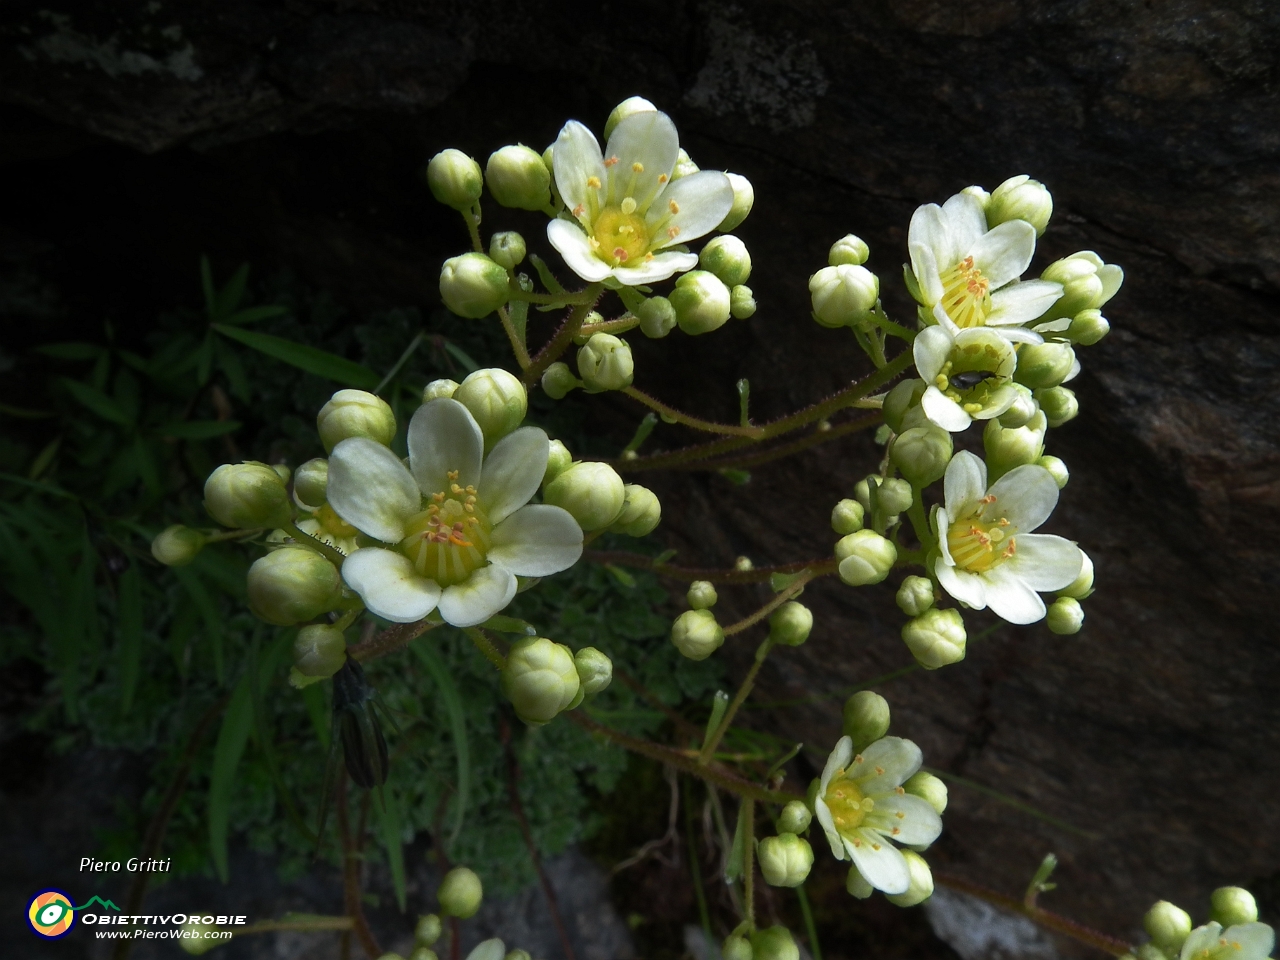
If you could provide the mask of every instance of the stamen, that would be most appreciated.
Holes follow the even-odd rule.
[[[619,158],[615,155],[613,155],[603,161],[605,168],[611,168],[619,162]]]
[[[614,258],[620,262],[625,262],[628,258],[627,251],[621,247],[616,247],[613,252]]]
[[[637,203],[633,197],[628,196],[623,199],[620,205],[620,207],[624,214],[631,214],[635,212],[637,205]]]
[[[449,481],[454,481],[458,480],[460,473],[458,470],[446,471],[446,476]]]
[[[674,199],[670,199],[668,203],[668,208],[673,215],[679,213],[680,209],[678,203]]]
[[[587,186],[593,189],[599,189],[601,186],[601,182],[599,178],[593,175],[588,177],[587,182]]]
[[[572,211],[572,215],[576,218],[581,218],[585,211],[584,206],[580,203],[574,207]]]
[[[632,164],[632,171],[637,174],[642,173],[645,169],[642,163],[637,161]]]
[[[667,174],[660,174],[658,178],[658,184],[665,184],[668,182],[669,178]]]
[[[680,229],[677,225],[673,225],[667,228],[666,232],[669,238],[673,239],[680,234]]]

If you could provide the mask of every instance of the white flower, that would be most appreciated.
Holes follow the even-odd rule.
[[[1055,591],[1074,582],[1083,567],[1083,553],[1071,542],[1058,536],[1032,534],[1050,515],[1058,500],[1058,487],[1049,471],[1037,465],[1022,465],[1006,473],[988,489],[986,465],[973,453],[959,452],[949,464],[944,479],[945,505],[934,507],[933,526],[942,553],[933,567],[938,581],[950,595],[972,609],[987,608],[1011,623],[1028,624],[1044,618],[1047,609],[1037,591]]]
[[[1040,317],[1063,293],[1061,284],[1045,280],[1018,281],[1034,256],[1036,228],[1024,220],[1010,220],[989,230],[980,200],[967,192],[953,195],[941,207],[929,203],[916,209],[910,223],[908,242],[916,298],[939,324],[945,319],[960,329],[991,325],[1010,338],[1037,340],[1032,332],[1013,329]]]
[[[484,458],[481,428],[462,403],[441,397],[418,408],[408,427],[409,466],[384,446],[363,438],[350,438],[336,445],[329,459],[328,502],[341,518],[365,535],[390,546],[358,548],[342,565],[343,578],[374,614],[395,622],[414,622],[438,607],[444,620],[458,627],[482,623],[507,605],[517,592],[516,575],[542,577],[571,567],[581,556],[584,533],[567,511],[551,505],[527,505],[543,478],[550,444],[542,429],[523,427],[502,438]]]
[[[975,419],[991,419],[1005,413],[1019,397],[1011,379],[1017,365],[1017,356],[1012,345],[1004,336],[985,328],[960,328],[941,323],[921,331],[914,340],[913,351],[916,368],[928,386],[921,399],[922,410],[931,422],[951,432],[961,432]]]
[[[1180,960],[1265,960],[1274,948],[1275,938],[1273,928],[1266,924],[1258,922],[1239,924],[1223,929],[1219,923],[1211,922],[1192,931],[1183,944],[1180,953]]]
[[[815,811],[837,860],[850,859],[870,885],[888,894],[905,894],[910,884],[909,867],[902,853],[889,840],[914,846],[926,846],[936,839],[942,828],[940,816],[926,800],[907,794],[901,785],[921,767],[922,751],[910,740],[887,736],[872,743],[860,755],[854,756],[851,738],[841,737],[826,763],[815,800]]]
[[[611,278],[626,286],[649,284],[693,268],[699,260],[695,254],[663,248],[701,237],[712,230],[727,216],[734,203],[733,187],[725,173],[703,171],[671,181],[679,150],[676,126],[664,112],[645,110],[622,119],[612,132],[603,155],[593,134],[582,124],[572,120],[564,126],[553,148],[553,168],[557,187],[572,219],[557,219],[548,224],[548,238],[574,272],[591,283]]]

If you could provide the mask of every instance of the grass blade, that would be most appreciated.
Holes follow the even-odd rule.
[[[407,891],[405,865],[402,840],[403,816],[400,798],[388,783],[381,788],[381,800],[379,816],[379,833],[387,853],[389,869],[398,906],[402,913],[406,911]]]
[[[370,390],[377,386],[380,379],[376,373],[362,365],[325,351],[276,336],[222,324],[213,324],[213,329],[225,336],[255,350],[308,372],[345,385]]]
[[[448,842],[450,848],[460,835],[467,811],[470,793],[471,770],[470,753],[465,720],[461,700],[450,672],[428,641],[420,639],[411,643],[411,648],[432,678],[439,690],[441,699],[446,709],[454,742],[457,765],[456,799],[454,821]]]
[[[130,565],[119,578],[118,589],[118,651],[120,662],[121,713],[127,715],[130,711],[137,685],[141,661],[142,635],[142,611],[141,580],[136,563]]]
[[[215,747],[210,781],[208,807],[208,822],[210,850],[218,876],[225,884],[229,879],[227,844],[231,798],[237,770],[253,725],[253,686],[255,678],[252,670],[246,670],[238,682],[224,716]]]

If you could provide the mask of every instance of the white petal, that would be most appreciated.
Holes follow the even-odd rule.
[[[587,236],[579,226],[564,219],[555,219],[548,223],[547,232],[548,240],[560,254],[569,268],[581,278],[590,282],[598,282],[611,274],[611,266],[594,255]]]
[[[952,597],[972,609],[982,610],[987,606],[986,585],[980,576],[950,565],[939,559],[934,565],[934,572],[942,588]]]
[[[1102,284],[1102,290],[1098,306],[1103,305],[1113,297],[1122,284],[1124,275],[1121,267],[1114,264],[1106,264],[1098,268],[1096,275]]]
[[[619,205],[626,196],[633,197],[640,205],[655,195],[670,178],[675,166],[679,149],[677,130],[674,123],[666,113],[654,110],[632,114],[618,123],[608,141],[605,151],[609,158],[617,157],[619,161],[608,168],[609,188],[606,203]],[[642,168],[638,173],[632,168],[637,162]]]
[[[866,825],[883,833],[899,843],[914,845],[929,845],[941,834],[942,826],[941,818],[930,804],[921,798],[909,794],[903,795],[890,793],[874,797],[875,808],[863,821]]]
[[[544,577],[567,569],[577,562],[583,551],[583,531],[567,511],[553,505],[535,504],[523,507],[494,528],[488,558],[519,576]]]
[[[1038,318],[1061,297],[1064,288],[1058,283],[1041,280],[1030,280],[1024,282],[1010,283],[991,294],[992,308],[986,319],[987,326],[1012,325],[1026,323]]]
[[[644,260],[633,267],[617,267],[612,270],[612,276],[625,286],[636,286],[654,283],[667,279],[675,274],[693,269],[699,261],[696,254],[673,251],[661,251],[654,254],[651,260]]]
[[[550,442],[545,432],[539,428],[530,426],[517,429],[499,441],[485,458],[478,488],[480,502],[491,523],[496,525],[528,503],[538,488],[546,471]]]
[[[952,196],[942,205],[942,217],[945,223],[954,255],[953,265],[971,253],[981,239],[988,231],[985,215],[980,201],[971,194],[961,193]]]
[[[820,781],[820,795],[824,794],[831,780],[842,770],[848,767],[853,755],[851,737],[843,736],[837,743],[826,763]]]
[[[1025,624],[1037,622],[1045,616],[1046,610],[1044,603],[1038,594],[1018,578],[1016,571],[1007,563],[993,568],[982,575],[988,605],[993,612],[1010,623]]]
[[[1260,960],[1269,956],[1275,944],[1275,936],[1273,928],[1267,924],[1259,922],[1252,922],[1231,926],[1221,933],[1221,938],[1227,941],[1229,948],[1222,953],[1242,960]]]
[[[918,373],[928,383],[932,383],[938,375],[948,358],[954,342],[953,336],[940,325],[927,327],[916,336],[913,345],[913,357]]]
[[[1012,220],[998,225],[979,239],[969,252],[978,268],[994,290],[1021,276],[1029,265],[1034,254],[1036,236],[1035,229],[1031,224],[1021,220]]]
[[[932,314],[936,323],[946,329],[949,334],[954,338],[960,335],[961,329],[951,318],[941,303],[935,303],[932,309]]]
[[[654,244],[655,249],[671,243],[682,243],[698,238],[711,231],[726,217],[733,205],[733,189],[728,177],[717,171],[702,171],[675,181],[666,188],[646,214],[645,219],[650,231],[659,230],[660,241]],[[674,226],[679,232],[673,237],[668,237],[667,232]],[[671,213],[673,203],[679,212]]]
[[[1066,376],[1063,381],[1064,383],[1072,381],[1080,374],[1082,367],[1078,357],[1074,357],[1072,367]]]
[[[1010,568],[1015,575],[1034,591],[1052,591],[1061,589],[1073,582],[1080,573],[1083,563],[1083,554],[1075,544],[1064,538],[1053,535],[1020,534],[1015,537],[1015,555],[1003,565]]]
[[[917,247],[927,247],[932,254],[935,272],[951,268],[963,257],[962,252],[954,248],[942,212],[942,208],[935,204],[924,204],[916,209],[910,222],[908,236],[908,246],[912,256],[913,267],[918,266],[916,262]],[[925,278],[917,269],[915,274],[922,282],[922,292]],[[939,285],[937,296],[941,297],[941,289]]]
[[[934,505],[930,518],[930,525],[939,546],[944,563],[949,566],[954,566],[955,562],[950,552],[946,532],[949,527],[950,519],[943,505]]]
[[[327,500],[340,517],[367,535],[384,542],[395,543],[404,538],[404,521],[421,509],[421,495],[416,481],[398,457],[387,447],[363,437],[351,437],[338,443],[330,454],[328,483],[326,493]]]
[[[944,289],[940,279],[938,267],[934,252],[927,243],[914,243],[909,244],[909,252],[911,263],[911,270],[926,304],[936,304],[940,301]]]
[[[944,480],[944,500],[947,513],[952,519],[958,517],[970,506],[976,503],[986,495],[987,472],[984,462],[970,451],[961,451],[948,463]]]
[[[922,397],[921,406],[927,418],[936,425],[953,433],[965,431],[972,421],[972,417],[959,405],[944,395],[937,386],[929,386]]]
[[[1044,338],[1039,332],[1016,326],[994,326],[989,328],[1011,343],[1025,343],[1038,344],[1044,342]]]
[[[445,587],[439,602],[439,612],[446,622],[459,627],[474,626],[484,622],[507,606],[514,597],[517,589],[516,576],[502,566],[492,564],[475,570],[465,582]]]
[[[410,467],[423,494],[448,491],[452,482],[464,487],[479,483],[483,450],[483,438],[480,428],[465,406],[453,399],[439,398],[424,404],[414,413],[408,428],[408,444]],[[448,473],[457,471],[457,480],[449,478]]]
[[[908,891],[910,877],[906,860],[898,849],[874,831],[862,827],[857,831],[859,842],[857,846],[851,841],[846,841],[846,850],[862,875],[873,887],[887,894],[899,894]]]
[[[569,121],[562,129],[553,148],[553,169],[558,191],[570,211],[582,205],[586,215],[593,215],[602,205],[607,174],[598,142],[590,130],[577,121]],[[587,182],[590,177],[595,177],[601,186],[597,188],[590,187]]]
[[[493,938],[481,942],[467,955],[466,960],[503,960],[506,954],[505,943],[501,939]]]
[[[1182,960],[1190,960],[1194,957],[1203,957],[1217,947],[1217,942],[1222,931],[1221,925],[1213,921],[1193,930],[1182,946],[1180,956]]]
[[[1009,384],[1005,384],[990,393],[983,408],[972,415],[975,420],[988,420],[1000,416],[1009,410],[1018,398],[1018,392]]]
[[[1073,321],[1073,317],[1063,317],[1057,319],[1036,324],[1034,330],[1042,334],[1051,333],[1059,333],[1067,330]]]
[[[888,793],[900,785],[919,770],[923,759],[921,750],[913,741],[893,736],[888,736],[875,741],[863,750],[859,758],[855,757],[850,773],[866,796]]]
[[[364,548],[356,551],[343,562],[342,575],[348,586],[360,595],[369,611],[387,620],[404,623],[420,620],[436,607],[441,595],[440,587],[433,581],[419,575],[408,558],[398,552],[377,548]]]
[[[828,807],[820,794],[815,800],[814,806],[816,817],[823,829],[835,859],[840,860],[846,859],[844,840],[840,835],[835,826]]]
[[[1008,519],[1018,532],[1022,533],[1034,531],[1050,516],[1058,500],[1059,490],[1051,474],[1042,467],[1034,464],[1026,464],[1015,468],[995,482],[988,492],[996,499],[988,509],[997,515]]]

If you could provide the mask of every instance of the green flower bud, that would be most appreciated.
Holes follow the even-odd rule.
[[[613,667],[610,658],[594,647],[585,647],[574,654],[574,663],[582,689],[588,695],[599,693],[608,687],[612,680]]]
[[[933,606],[935,602],[933,582],[927,578],[913,575],[905,578],[896,594],[895,600],[900,609],[909,617],[917,617]]]
[[[295,502],[302,506],[317,509],[325,503],[327,495],[328,463],[325,458],[314,458],[302,464],[293,475],[293,494]]]
[[[506,948],[504,942],[496,937],[481,942],[467,954],[466,960],[505,960],[506,954]]]
[[[462,317],[476,319],[488,316],[508,301],[510,294],[508,275],[503,266],[481,253],[469,252],[445,261],[441,270],[439,285],[442,300],[450,311]]]
[[[1123,283],[1123,271],[1118,265],[1106,264],[1094,251],[1082,251],[1050,264],[1041,275],[1042,279],[1063,284],[1064,293],[1039,320],[1050,321],[1061,318],[1074,318],[1083,311],[1099,309],[1113,297]]]
[[[790,832],[762,839],[757,846],[757,855],[762,874],[769,885],[779,887],[795,887],[803,883],[811,870],[814,858],[811,845],[804,839]]]
[[[872,474],[856,483],[854,489],[854,498],[864,509],[867,513],[871,511],[870,492],[870,483],[874,480],[878,485],[882,478],[877,474]]]
[[[1109,322],[1098,309],[1085,309],[1076,314],[1063,335],[1077,345],[1091,346],[1101,340],[1109,333],[1110,327]]]
[[[440,960],[435,951],[426,946],[416,946],[407,960]]]
[[[803,801],[794,800],[787,803],[784,807],[777,822],[777,829],[780,834],[786,833],[799,834],[805,831],[809,826],[812,820],[812,813]]]
[[[527,250],[525,240],[517,231],[502,231],[494,234],[491,238],[489,248],[489,257],[505,269],[510,271],[524,260]]]
[[[602,529],[613,523],[624,507],[626,495],[622,479],[612,467],[599,462],[580,462],[572,464],[545,486],[544,501],[568,511],[586,533]]]
[[[901,634],[913,656],[922,667],[931,670],[962,660],[965,655],[967,636],[962,616],[957,609],[939,609],[935,607],[912,619],[902,629]]]
[[[577,378],[567,364],[561,361],[556,361],[549,365],[544,372],[541,379],[541,387],[548,397],[554,400],[562,399],[575,389],[583,386],[583,382]]]
[[[610,113],[604,128],[604,134],[606,141],[610,136],[620,121],[638,113],[657,111],[655,105],[645,98],[638,96],[633,96],[619,103]]]
[[[505,954],[503,960],[532,960],[531,954],[522,949],[515,949]]]
[[[692,610],[706,610],[712,608],[718,600],[718,595],[714,586],[710,581],[693,581],[689,586],[686,596],[687,602]]]
[[[734,235],[721,235],[715,237],[706,244],[699,255],[699,266],[717,276],[727,287],[733,287],[744,283],[749,279],[751,271],[751,258],[745,243]]]
[[[276,464],[272,464],[271,467],[274,470],[284,483],[288,483],[292,474],[290,469],[287,465],[280,463]]]
[[[739,284],[731,288],[730,295],[731,314],[734,319],[745,320],[754,315],[757,309],[757,305],[750,287]]]
[[[267,465],[252,461],[238,464],[224,464],[215,469],[206,482],[204,489],[204,505],[207,512],[221,525],[235,529],[276,528],[289,523],[293,516],[287,490],[279,475]]]
[[[151,544],[152,555],[158,562],[171,567],[183,566],[193,561],[208,540],[203,533],[179,524],[169,526],[154,538]]]
[[[724,643],[724,633],[711,611],[706,609],[694,609],[682,613],[674,622],[671,634],[671,641],[684,656],[693,660],[704,660]]]
[[[1048,454],[1037,459],[1035,463],[1050,472],[1060,490],[1066,487],[1069,480],[1069,471],[1064,461],[1057,457]]]
[[[897,549],[891,541],[869,529],[863,529],[847,536],[838,541],[835,552],[839,565],[838,572],[842,581],[851,586],[862,586],[881,582],[886,578],[897,559]]]
[[[453,399],[463,404],[475,419],[481,430],[486,450],[491,449],[496,442],[516,429],[524,419],[527,411],[527,392],[519,379],[501,368],[486,368],[477,370],[467,376],[454,394]]]
[[[753,960],[753,952],[749,941],[738,935],[731,934],[723,943],[720,955],[723,960]]]
[[[556,440],[551,440],[550,445],[547,464],[542,483],[543,488],[572,465],[572,457],[570,452],[563,442]]]
[[[1082,549],[1081,553],[1083,560],[1081,571],[1075,580],[1065,588],[1058,592],[1058,596],[1073,598],[1077,600],[1085,599],[1093,593],[1094,575],[1094,566],[1090,557]]]
[[[879,297],[879,278],[862,266],[843,264],[823,268],[810,277],[809,284],[814,318],[820,324],[829,328],[858,325],[874,307]]]
[[[1139,946],[1136,951],[1136,955],[1129,955],[1134,960],[1174,960],[1174,957],[1159,948],[1153,943],[1147,943]]]
[[[596,393],[612,390],[620,390],[631,385],[634,367],[630,346],[623,339],[606,333],[595,333],[579,350],[577,356],[578,371],[588,393]]]
[[[672,181],[697,173],[700,169],[696,163],[694,163],[686,151],[682,147],[678,151],[676,164],[672,176]]]
[[[831,525],[835,533],[845,536],[856,532],[862,529],[864,521],[865,509],[862,504],[855,500],[849,499],[843,499],[836,504],[831,515]]]
[[[1060,597],[1048,606],[1046,617],[1046,624],[1052,633],[1059,635],[1072,635],[1079,632],[1082,628],[1084,620],[1084,613],[1079,601],[1071,597]]]
[[[1034,390],[1057,386],[1069,376],[1075,366],[1075,354],[1070,344],[1056,341],[1046,341],[1040,344],[1021,344],[1017,353],[1017,367],[1014,374],[1015,380]]]
[[[878,488],[879,502],[882,510],[889,515],[897,515],[909,509],[913,502],[913,492],[909,481],[897,478],[886,478],[881,481]]]
[[[829,251],[828,259],[829,265],[833,267],[843,265],[861,266],[866,262],[869,256],[869,248],[865,241],[853,234],[848,234],[833,244]]]
[[[181,928],[184,935],[179,940],[179,946],[184,953],[198,956],[210,952],[214,947],[228,941],[221,939],[207,938],[205,934],[224,929],[210,924],[201,923],[201,914],[192,914],[185,924]]]
[[[690,335],[704,334],[719,328],[729,319],[731,310],[731,297],[728,287],[712,273],[701,270],[692,270],[680,276],[669,298],[681,330]]]
[[[443,879],[437,893],[442,915],[468,919],[478,911],[483,898],[483,886],[477,874],[468,868],[459,866],[449,871]]]
[[[501,674],[502,688],[520,718],[530,725],[546,724],[570,705],[579,692],[580,682],[573,653],[568,647],[544,638],[526,637],[512,646]]]
[[[908,379],[897,384],[884,398],[882,412],[885,423],[896,433],[902,433],[904,429],[904,417],[909,409],[919,407],[921,399],[928,386],[920,379]]]
[[[344,389],[336,392],[321,409],[317,417],[317,428],[326,452],[330,453],[340,441],[353,437],[363,437],[388,447],[396,434],[396,421],[391,407],[379,397],[366,391],[351,389]]]
[[[478,200],[483,188],[483,178],[479,164],[463,152],[451,148],[438,153],[429,163],[426,170],[426,179],[433,196],[441,203],[459,211],[469,211]]]
[[[538,153],[523,145],[508,145],[490,155],[485,172],[485,180],[492,195],[499,204],[505,207],[535,211],[542,210],[550,205],[550,174]]]
[[[932,424],[909,428],[897,436],[889,450],[890,460],[914,487],[923,488],[941,479],[954,452],[953,441],[950,432]]]
[[[735,570],[739,572],[748,572],[754,569],[753,561],[748,557],[744,555],[736,558],[734,565]]]
[[[886,699],[873,691],[864,690],[854,694],[846,700],[843,709],[843,734],[851,738],[855,752],[859,752],[886,735],[890,726],[890,709]]]
[[[441,398],[448,399],[453,397],[460,385],[452,379],[438,379],[432,381],[423,389],[422,402],[425,403],[431,400]]]
[[[1189,914],[1175,905],[1167,901],[1159,901],[1148,910],[1143,919],[1143,926],[1155,945],[1164,951],[1176,955],[1191,932],[1193,924]]]
[[[319,554],[303,547],[287,546],[265,555],[254,562],[247,575],[247,591],[251,611],[262,620],[280,626],[288,626],[312,619],[334,608],[341,599],[342,581],[338,570],[331,562]]]
[[[875,888],[861,875],[856,866],[851,866],[848,872],[846,880],[846,889],[848,893],[858,899],[867,899],[875,892]]]
[[[911,850],[903,850],[902,853],[907,862],[909,874],[909,887],[905,893],[885,896],[889,902],[901,907],[915,906],[929,898],[934,890],[934,883],[930,869],[922,856]]]
[[[1032,391],[1022,384],[1014,383],[1009,386],[1015,392],[1016,398],[1014,402],[1006,412],[996,418],[1002,427],[1015,428],[1026,425],[1039,411],[1039,406],[1035,400]]]
[[[1035,391],[1035,398],[1046,416],[1048,427],[1055,428],[1073,419],[1078,415],[1079,407],[1076,395],[1072,390],[1063,386],[1058,386]]]
[[[331,676],[341,668],[346,659],[346,642],[342,632],[334,627],[326,624],[317,624],[303,627],[299,632],[293,643],[294,668],[305,677],[323,678]]]
[[[417,945],[430,947],[439,940],[443,932],[443,925],[440,917],[435,914],[419,915],[419,919],[415,927],[414,938]]]
[[[999,185],[991,195],[986,207],[986,215],[989,228],[1013,220],[1024,220],[1035,228],[1037,237],[1043,236],[1053,210],[1052,198],[1047,188],[1041,183],[1025,175],[1010,178]]]
[[[919,771],[903,783],[904,790],[909,794],[925,800],[932,806],[939,815],[945,812],[948,801],[948,790],[945,784],[940,778],[924,771]]]
[[[753,960],[799,960],[799,951],[790,932],[784,926],[777,925],[764,929],[758,930],[750,935]]]
[[[752,185],[746,177],[733,173],[725,173],[732,187],[734,200],[730,211],[718,226],[716,231],[725,232],[733,230],[743,222],[751,211],[754,201],[754,190]]]
[[[655,339],[667,336],[676,325],[677,317],[675,309],[667,298],[658,296],[646,299],[637,310],[636,314],[640,321],[640,329],[645,336]]]
[[[634,537],[645,536],[654,530],[661,520],[661,505],[656,494],[647,488],[637,484],[625,484],[624,489],[624,504],[621,512],[610,526],[610,531]]]
[[[1044,443],[1047,421],[1043,413],[1039,413],[1030,421],[1020,428],[1003,428],[997,420],[989,420],[984,430],[983,441],[989,477],[992,482],[1018,466],[1035,463],[1044,452]]]
[[[770,630],[769,638],[773,643],[793,647],[801,646],[807,639],[813,627],[813,614],[807,607],[796,601],[788,601],[776,609],[769,617]]]

